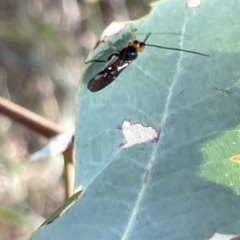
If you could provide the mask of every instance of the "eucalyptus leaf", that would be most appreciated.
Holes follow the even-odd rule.
[[[117,34],[107,39],[121,49],[131,37],[131,29],[137,28],[137,39],[142,41],[148,32],[153,33],[147,42],[151,44],[187,49],[209,54],[210,58],[182,52],[148,47],[125,69],[115,81],[101,91],[93,93],[88,90],[86,84],[106,65],[98,63],[88,65],[78,95],[78,112],[76,142],[77,172],[76,187],[84,189],[84,195],[63,215],[51,224],[42,229],[32,239],[36,239],[133,240],[179,240],[208,239],[216,233],[228,235],[240,235],[240,221],[239,217],[240,201],[240,164],[230,160],[240,153],[239,145],[240,129],[239,123],[240,115],[240,100],[239,96],[240,78],[240,5],[233,1],[218,0],[202,1],[198,7],[190,8],[185,5],[185,0],[166,0],[157,3],[150,14],[145,18],[132,23]],[[106,59],[114,51],[104,44],[100,44],[88,58]],[[141,140],[146,133],[145,128],[152,129],[152,137],[147,141]],[[138,140],[131,145],[124,144],[139,135]],[[140,126],[135,133],[132,128]],[[123,135],[127,130],[130,135]]]

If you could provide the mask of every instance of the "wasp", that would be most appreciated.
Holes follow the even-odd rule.
[[[195,54],[207,57],[209,57],[209,55],[194,51],[177,48],[168,47],[151,44],[146,44],[147,39],[150,37],[151,33],[148,33],[143,41],[139,41],[135,39],[135,35],[136,29],[132,30],[132,40],[128,42],[128,46],[120,50],[114,45],[110,42],[102,40],[111,48],[116,52],[112,54],[105,60],[94,59],[86,62],[86,64],[93,62],[108,62],[105,68],[94,77],[90,80],[87,86],[91,92],[96,92],[104,88],[115,80],[124,69],[129,66],[130,63],[138,57],[138,53],[143,51],[146,46],[164,49],[170,50],[179,51]]]

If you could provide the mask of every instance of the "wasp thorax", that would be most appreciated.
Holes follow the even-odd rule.
[[[134,47],[132,48],[134,49],[128,49],[128,50],[124,52],[125,60],[126,61],[130,62],[137,58],[138,54],[138,52],[136,51]],[[130,47],[132,47],[131,45]]]

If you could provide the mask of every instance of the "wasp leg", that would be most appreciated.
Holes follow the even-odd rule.
[[[84,63],[87,64],[93,62],[107,62],[109,60],[103,60],[93,59]]]
[[[119,54],[118,53],[114,53],[110,55],[107,60],[91,59],[93,60],[91,60],[84,63],[87,64],[93,62],[106,62],[110,61],[113,56],[119,56]]]
[[[120,53],[120,51],[115,45],[110,42],[103,40],[101,41],[106,44],[115,51],[119,53]]]
[[[137,31],[136,27],[135,29],[132,29],[131,33],[132,37],[132,41],[134,41],[136,38],[135,32],[137,32]]]

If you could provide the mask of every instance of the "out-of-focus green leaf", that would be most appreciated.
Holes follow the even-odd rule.
[[[52,215],[48,217],[44,223],[40,226],[40,228],[46,225],[50,224],[56,219],[63,214],[64,214],[65,211],[69,208],[82,196],[83,192],[83,190],[82,192],[81,190],[77,192],[73,195],[66,201],[65,201],[63,205],[56,210]]]
[[[76,148],[77,168],[76,187],[82,186],[85,190],[84,196],[60,218],[52,224],[42,229],[33,239],[70,239],[99,240],[111,240],[118,239],[139,240],[143,239],[180,240],[205,239],[217,232],[224,234],[240,234],[239,210],[240,206],[240,164],[229,160],[232,156],[240,154],[239,139],[240,100],[239,95],[240,65],[240,5],[233,1],[215,0],[202,2],[198,8],[186,8],[184,0],[167,0],[158,3],[150,15],[109,39],[120,48],[126,45],[126,39],[130,36],[131,28],[137,28],[139,33],[181,33],[179,34],[154,34],[149,38],[148,43],[198,51],[209,54],[210,58],[187,53],[147,47],[131,65],[111,84],[101,91],[92,94],[83,83],[78,94],[78,114]],[[160,136],[155,135],[151,141],[126,148],[130,140],[143,138],[148,134],[141,129],[151,129],[158,133],[161,128]],[[104,65],[95,63],[87,67],[83,82],[87,83],[97,73],[103,69]],[[106,58],[112,50],[107,51],[101,55],[101,51],[106,50],[108,46],[100,45],[91,57]],[[139,40],[144,39],[144,35],[137,35]]]

